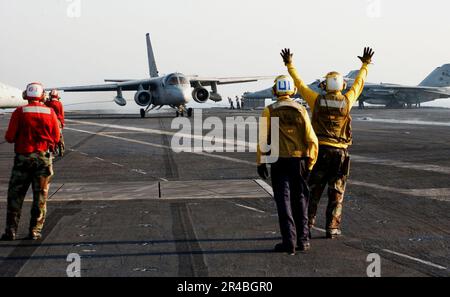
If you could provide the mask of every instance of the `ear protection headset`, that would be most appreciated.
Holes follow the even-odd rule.
[[[293,95],[297,93],[297,89],[294,82],[290,76],[284,75],[279,75],[274,81],[274,86],[273,84],[272,91],[273,95],[278,96],[276,97],[285,95],[289,96]]]
[[[340,91],[342,91],[346,89],[347,87],[347,82],[343,79],[342,75],[337,72],[330,72],[325,76],[325,80],[324,80],[319,84],[319,88],[327,92]],[[342,79],[342,84],[339,91],[337,85],[333,86],[333,89],[329,90],[328,85],[328,80],[332,80],[330,79],[338,80]]]

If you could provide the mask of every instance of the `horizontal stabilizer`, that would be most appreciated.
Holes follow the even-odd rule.
[[[117,83],[124,82],[133,81],[133,79],[105,79],[104,82],[107,83],[114,82],[112,83]]]

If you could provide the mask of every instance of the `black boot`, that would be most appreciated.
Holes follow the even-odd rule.
[[[329,239],[335,239],[341,236],[341,234],[342,234],[340,229],[328,229],[326,233],[326,238]]]
[[[310,242],[309,241],[307,242],[299,243],[297,249],[298,251],[305,252],[309,251],[311,248]]]
[[[288,253],[290,255],[295,255],[295,248],[292,247],[288,247],[282,243],[278,243],[280,244],[275,245],[274,250],[275,252]]]
[[[20,212],[8,211],[7,210],[6,225],[5,232],[2,236],[0,240],[5,241],[14,241],[16,238],[18,226],[20,219]]]
[[[42,234],[39,232],[31,231],[33,232],[30,232],[28,239],[30,240],[37,241],[35,240],[40,240],[42,238]]]
[[[14,241],[16,238],[16,233],[14,231],[10,230],[6,230],[4,234],[2,236],[0,240],[3,241]]]

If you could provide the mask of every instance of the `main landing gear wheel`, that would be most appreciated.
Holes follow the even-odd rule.
[[[176,117],[179,117],[180,115],[180,113],[177,109],[176,113]]]
[[[187,112],[187,116],[190,117],[192,117],[193,111],[193,109],[192,108],[188,108]]]
[[[146,114],[146,111],[144,109],[140,109],[140,114],[141,118],[145,118]]]

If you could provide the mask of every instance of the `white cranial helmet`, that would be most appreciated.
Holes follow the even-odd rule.
[[[329,92],[335,92],[342,91],[345,87],[345,82],[343,77],[340,73],[336,72],[331,72],[326,75],[326,91]]]
[[[284,75],[283,75],[276,77],[274,87],[273,89],[276,96],[282,96],[286,95],[290,96],[295,94],[296,93],[296,89],[295,84],[293,80],[290,76]]]
[[[44,99],[45,95],[43,84],[35,82],[27,85],[26,92],[26,99],[29,100],[40,100]]]

